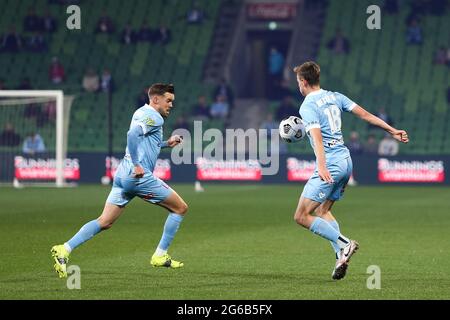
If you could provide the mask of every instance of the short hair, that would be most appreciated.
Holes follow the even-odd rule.
[[[169,84],[157,83],[151,86],[148,91],[148,96],[150,97],[154,95],[159,95],[161,96],[165,94],[166,92],[174,94],[174,86],[173,84]]]
[[[316,63],[312,61],[309,61],[295,67],[293,70],[297,75],[299,78],[303,78],[307,81],[309,85],[314,86],[319,85],[320,81],[320,66]]]

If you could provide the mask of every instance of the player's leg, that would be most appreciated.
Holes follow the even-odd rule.
[[[332,215],[330,210],[335,201],[342,199],[345,190],[352,172],[353,168],[351,158],[343,160],[338,164],[340,173],[341,171],[342,173],[339,180],[335,179],[335,185],[332,191],[327,200],[327,202],[331,203],[331,207],[324,207],[321,213],[325,215],[329,219],[331,219]],[[340,251],[338,259],[336,261],[335,267],[332,273],[332,278],[336,280],[342,279],[346,274],[346,273],[350,259],[354,253],[358,250],[359,244],[354,240],[350,240],[349,244],[344,248]]]
[[[319,202],[308,198],[308,194],[300,197],[298,205],[294,216],[294,220],[300,225],[308,229],[314,233],[328,240],[333,242],[338,245],[340,249],[345,247],[350,241],[349,239],[341,234],[330,225],[329,222],[322,218],[317,216],[313,216],[312,213],[322,204]]]
[[[161,264],[170,264],[170,268],[183,267],[183,263],[175,261],[168,256],[167,252],[181,224],[188,209],[187,205],[181,197],[173,190],[172,191],[169,196],[161,202],[156,204],[167,209],[169,213],[165,223],[160,241],[152,257],[151,265],[156,266],[161,266]],[[164,261],[166,262],[161,263],[164,257],[169,258],[170,262]]]
[[[322,203],[315,211],[316,216],[317,216],[327,221],[336,231],[340,233],[340,230],[339,225],[337,221],[331,212],[331,208],[333,205],[335,201],[328,199]],[[330,243],[335,253],[336,260],[339,259],[340,255],[340,247],[335,243],[331,241],[330,242]]]
[[[336,184],[330,184],[324,181],[322,181],[316,170],[305,186],[299,201],[297,209],[294,216],[295,221],[299,224],[322,237],[335,243],[340,249],[346,246],[350,241],[349,239],[338,232],[329,222],[322,218],[317,216],[312,216],[312,213],[323,203],[328,199],[334,190]],[[329,166],[329,170],[335,182],[340,180],[340,179],[343,174],[339,168],[332,165]]]
[[[115,181],[104,207],[103,211],[99,218],[91,221],[82,226],[80,230],[69,240],[63,244],[53,246],[51,250],[52,257],[55,263],[54,267],[60,278],[67,277],[67,273],[66,269],[71,251],[90,239],[103,230],[110,228],[124,210],[124,206],[133,198],[126,193],[125,193],[118,182],[119,178],[115,177]]]
[[[160,206],[170,211],[164,225],[162,236],[160,241],[154,253],[151,258],[151,264],[156,267],[167,267],[176,268],[183,267],[183,263],[172,259],[167,252],[180,226],[187,211],[188,207],[182,198],[162,180],[152,177],[148,177],[146,181],[139,185],[138,196],[149,202]]]
[[[85,224],[81,228],[73,237],[62,245],[57,245],[51,248],[51,252],[55,263],[54,267],[60,278],[67,277],[66,267],[68,262],[71,251],[90,239],[103,230],[110,228],[114,222],[120,215],[123,211],[123,207],[108,203],[106,203],[103,211],[100,217]]]

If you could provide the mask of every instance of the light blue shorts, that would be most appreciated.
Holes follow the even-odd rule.
[[[114,204],[122,207],[129,203],[135,196],[137,196],[148,202],[155,204],[164,201],[173,191],[165,182],[155,176],[151,173],[147,173],[141,178],[137,178],[133,177],[133,168],[121,162],[118,168],[114,178],[113,186],[107,200],[108,203]]]
[[[304,188],[301,196],[321,203],[328,199],[335,201],[340,200],[343,196],[344,191],[352,173],[353,167],[351,158],[349,157],[332,164],[327,164],[327,167],[334,181],[333,185],[321,180],[318,174],[317,167],[316,169]]]

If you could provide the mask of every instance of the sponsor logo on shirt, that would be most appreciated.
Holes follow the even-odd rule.
[[[151,126],[155,125],[155,120],[151,119],[152,118],[148,118],[145,120],[145,124],[149,126]]]

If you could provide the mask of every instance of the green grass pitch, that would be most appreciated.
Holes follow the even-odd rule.
[[[169,251],[177,259],[184,261],[185,267],[180,270],[151,268],[149,259],[159,241],[166,215],[163,209],[135,198],[112,229],[102,233],[73,252],[69,264],[79,265],[81,272],[81,290],[68,290],[65,280],[59,279],[53,270],[50,254],[51,246],[68,240],[84,223],[98,217],[110,188],[99,186],[85,186],[64,190],[31,188],[20,190],[0,188],[0,299],[290,299],[450,299],[450,189],[443,187],[348,187],[344,200],[336,204],[333,211],[339,222],[343,233],[359,241],[360,249],[352,259],[346,279],[332,282],[330,274],[334,265],[334,254],[328,242],[295,224],[293,214],[302,185],[206,185],[205,193],[195,193],[192,185],[173,186],[191,207]],[[369,290],[366,285],[368,277],[367,268],[372,265],[380,266],[381,273],[381,289]]]

